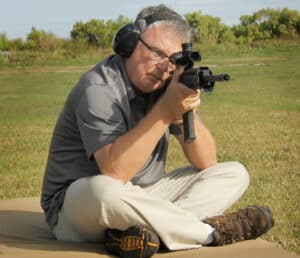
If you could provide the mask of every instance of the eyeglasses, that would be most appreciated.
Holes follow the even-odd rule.
[[[171,57],[171,56],[166,55],[166,54],[159,50],[150,46],[140,37],[139,40],[150,52],[150,56],[151,60],[158,62],[160,62],[166,59],[167,58],[169,62],[169,70],[175,70],[176,66],[173,61]]]

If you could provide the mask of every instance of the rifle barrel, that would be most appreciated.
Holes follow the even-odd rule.
[[[206,76],[205,79],[206,82],[224,81],[229,81],[230,79],[230,75],[226,74],[216,74],[218,75],[214,75]]]

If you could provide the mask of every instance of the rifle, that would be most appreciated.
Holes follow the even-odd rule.
[[[230,81],[230,75],[226,74],[221,74],[213,75],[211,70],[207,67],[197,67],[193,68],[194,64],[194,61],[200,61],[201,57],[200,53],[192,50],[192,43],[183,43],[182,46],[182,51],[174,54],[171,58],[173,62],[180,66],[184,66],[184,71],[179,80],[183,84],[188,87],[195,90],[200,89],[205,92],[212,92],[216,81]],[[194,121],[193,111],[189,111],[183,115],[184,139],[186,143],[190,143],[195,140]]]

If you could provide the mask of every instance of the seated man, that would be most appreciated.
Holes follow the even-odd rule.
[[[203,245],[223,245],[260,236],[273,226],[272,214],[267,206],[250,206],[227,215],[221,214],[239,199],[247,188],[249,179],[245,167],[237,162],[217,163],[214,139],[195,111],[200,105],[200,92],[190,89],[178,81],[183,69],[172,63],[171,55],[182,50],[182,44],[191,40],[191,32],[185,20],[175,12],[163,5],[144,8],[138,15],[134,23],[126,25],[115,36],[113,44],[116,54],[108,57],[82,76],[69,95],[55,127],[50,148],[44,179],[41,202],[48,224],[58,240],[104,242],[108,251],[115,253],[122,257],[150,257],[158,251],[160,243],[170,250],[197,248]],[[170,133],[174,134],[191,166],[179,168],[165,175],[165,165]],[[183,137],[182,114],[194,109],[196,139],[191,143],[185,143]],[[164,87],[166,80],[171,77],[168,87]]]

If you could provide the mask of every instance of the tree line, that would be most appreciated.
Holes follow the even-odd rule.
[[[267,40],[288,39],[298,39],[300,34],[300,13],[296,10],[292,10],[287,8],[279,9],[268,8],[259,10],[251,15],[245,15],[240,17],[240,24],[232,26],[231,27],[223,24],[220,18],[202,14],[200,11],[185,14],[186,19],[193,31],[193,40],[195,44],[211,45],[228,43],[235,44],[250,44],[256,41]],[[71,39],[61,39],[53,33],[39,30],[34,27],[27,35],[26,40],[19,38],[9,40],[4,32],[0,34],[0,51],[18,50],[29,50],[53,52],[59,50],[63,50],[71,52],[85,51],[87,47],[106,49],[110,49],[112,38],[120,27],[132,21],[128,17],[121,15],[115,20],[110,20],[106,21],[99,19],[92,19],[87,22],[76,22],[73,27],[70,33]]]

